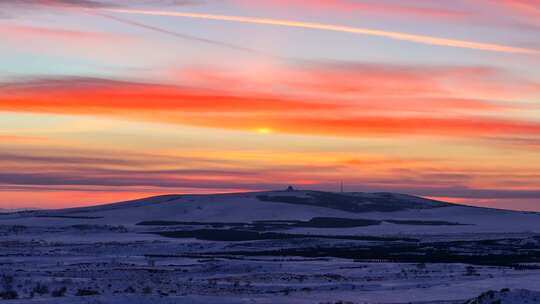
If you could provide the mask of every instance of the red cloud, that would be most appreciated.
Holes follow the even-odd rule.
[[[244,73],[209,69],[193,68],[174,73],[174,79],[187,86],[164,85],[81,78],[47,79],[5,84],[0,95],[0,111],[35,112],[106,116],[226,129],[253,130],[263,128],[288,133],[341,136],[361,136],[418,134],[448,136],[494,136],[514,134],[533,135],[540,131],[539,124],[534,122],[488,118],[476,118],[488,113],[495,114],[503,111],[525,109],[523,105],[484,101],[496,97],[512,100],[529,97],[540,92],[540,85],[514,78],[494,69],[479,67],[435,67],[376,65],[328,65],[292,66]]]
[[[285,109],[295,112],[308,110],[313,111],[330,111],[346,107],[342,105],[307,102],[276,97],[269,95],[259,94],[247,96],[237,96],[205,90],[190,89],[173,86],[100,80],[83,78],[46,81],[34,81],[27,83],[7,85],[0,95],[0,108],[4,110],[19,111],[55,112],[81,114],[103,114],[108,115],[135,114],[153,111],[178,112],[206,112],[210,111],[236,113],[249,113],[258,112],[273,113],[280,112]]]
[[[532,123],[482,118],[478,119],[459,117],[455,118],[438,118],[436,114],[416,116],[403,116],[404,111],[426,111],[426,107],[433,111],[443,113],[459,108],[478,109],[498,109],[478,101],[458,100],[446,100],[419,101],[414,99],[397,101],[392,99],[380,99],[378,103],[369,102],[357,103],[332,101],[324,103],[317,100],[278,97],[264,94],[232,95],[204,90],[186,89],[181,87],[83,79],[72,79],[59,81],[39,81],[5,86],[0,95],[0,110],[9,111],[99,115],[218,128],[248,130],[264,127],[287,133],[347,136],[405,134],[419,134],[453,136],[466,136],[511,134],[537,134],[540,130],[540,124]]]

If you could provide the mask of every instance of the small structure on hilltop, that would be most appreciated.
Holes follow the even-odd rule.
[[[286,190],[287,192],[291,192],[295,191],[294,187],[291,185],[289,185]]]

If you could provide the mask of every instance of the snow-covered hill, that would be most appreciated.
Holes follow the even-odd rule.
[[[109,225],[135,225],[142,222],[159,221],[230,223],[252,223],[256,221],[309,221],[314,219],[329,218],[344,220],[355,220],[362,219],[379,221],[368,225],[325,225],[324,234],[424,234],[483,233],[540,232],[540,214],[456,205],[403,194],[387,193],[338,193],[314,191],[269,191],[226,194],[198,195],[166,195],[112,204],[78,208],[18,212],[0,217],[0,225],[50,226],[84,224]],[[316,229],[318,233],[322,230],[307,225],[297,225],[296,232],[311,233]]]
[[[329,234],[337,233],[378,235],[383,234],[430,234],[469,233],[509,233],[540,232],[540,213],[510,211],[463,206],[446,203],[403,194],[385,193],[338,193],[311,191],[271,191],[227,194],[199,195],[166,195],[119,203],[81,208],[21,212],[0,216],[0,225],[50,226],[83,224],[110,225],[134,225],[147,221],[227,223],[252,223],[256,221],[309,221],[314,219],[329,218],[344,220],[362,219],[379,221],[368,225],[347,224],[346,230],[341,224],[324,226],[325,230],[305,224],[296,225],[295,231],[305,233],[313,232]]]

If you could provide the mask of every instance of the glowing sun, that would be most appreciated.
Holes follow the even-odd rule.
[[[273,133],[273,130],[270,128],[257,128],[256,131],[257,133],[264,134],[268,134]]]

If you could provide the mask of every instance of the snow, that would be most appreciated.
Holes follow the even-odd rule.
[[[93,207],[14,213],[0,217],[0,299],[5,291],[16,291],[18,298],[7,303],[158,303],[336,303],[340,302],[382,304],[410,303],[421,304],[462,304],[489,290],[499,290],[491,295],[502,303],[537,303],[540,287],[540,265],[528,262],[522,268],[505,265],[474,265],[455,262],[430,263],[375,261],[327,255],[308,257],[294,255],[263,255],[253,254],[261,251],[305,249],[316,252],[322,248],[369,250],[374,246],[382,246],[387,249],[409,243],[405,241],[328,239],[315,237],[288,239],[240,241],[208,241],[191,238],[167,238],[150,232],[184,229],[201,229],[199,225],[159,226],[141,226],[136,224],[143,221],[211,222],[249,223],[259,220],[293,220],[308,221],[315,217],[327,217],[382,220],[380,225],[343,228],[292,227],[286,230],[275,228],[277,232],[293,234],[368,236],[397,236],[414,238],[427,245],[459,241],[463,246],[449,249],[461,254],[495,254],[494,248],[501,252],[527,250],[531,252],[540,245],[540,218],[537,213],[508,211],[443,204],[410,196],[391,194],[393,198],[416,202],[414,207],[392,212],[350,212],[332,208],[293,203],[271,202],[257,199],[258,195],[286,195],[306,198],[311,194],[307,191],[201,195],[171,195]],[[389,223],[383,220],[405,220],[455,222],[468,225],[418,225]],[[380,198],[380,194],[359,193],[354,195],[369,199]],[[46,285],[48,290],[41,295],[35,292],[37,284]],[[53,293],[66,286],[65,296],[53,297]],[[96,295],[82,296],[80,290],[95,291]],[[493,303],[479,298],[475,304]]]
[[[393,212],[368,212],[356,213],[322,207],[275,202],[266,202],[256,199],[258,195],[267,194],[305,197],[308,191],[296,191],[294,192],[269,192],[204,195],[180,195],[163,196],[115,204],[100,206],[49,211],[39,211],[0,217],[0,225],[50,226],[87,224],[98,225],[134,225],[139,222],[156,220],[165,221],[230,222],[249,222],[261,220],[309,220],[315,217],[355,218],[366,219],[393,220],[445,221],[466,224],[461,226],[429,226],[394,224],[384,223],[380,225],[347,229],[346,233],[375,235],[404,234],[495,233],[499,232],[510,233],[540,233],[540,213],[510,211],[454,205],[440,208],[413,209]],[[37,215],[82,217],[80,218],[36,217]],[[324,233],[344,233],[343,229],[329,229]],[[411,200],[411,196],[393,194],[398,198],[402,196]],[[310,232],[310,229],[300,229],[299,232]],[[420,198],[416,198],[420,203],[424,200]],[[425,201],[429,205],[431,201]]]
[[[516,290],[512,290],[490,291],[484,293],[474,299],[472,299],[464,304],[491,304],[495,303],[506,304],[533,304],[540,303],[540,292],[535,292],[527,290],[520,289]]]

